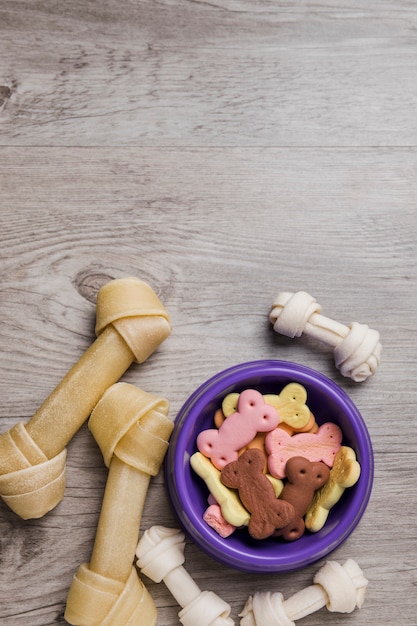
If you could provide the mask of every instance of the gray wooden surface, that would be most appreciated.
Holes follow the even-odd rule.
[[[189,0],[0,1],[0,432],[30,417],[94,339],[95,296],[99,287],[111,278],[134,274],[152,285],[172,316],[173,333],[146,363],[132,366],[122,379],[170,399],[172,420],[190,393],[215,372],[248,359],[277,358],[303,363],[325,373],[350,394],[368,424],[375,452],[375,483],[368,509],[353,535],[330,556],[337,560],[356,559],[370,582],[364,608],[346,617],[322,611],[300,621],[307,626],[330,624],[417,625],[416,405],[417,63],[417,3],[407,0],[295,2],[239,0],[200,2]],[[74,571],[91,553],[107,472],[94,440],[84,424],[68,446],[66,498],[45,518],[23,522],[0,501],[0,625],[5,626],[49,626],[62,623],[66,596]],[[356,384],[338,375],[330,350],[304,337],[294,341],[276,336],[268,321],[269,307],[278,290],[308,290],[323,305],[323,313],[343,322],[360,321],[380,330],[383,352],[380,368],[367,382]],[[249,594],[262,590],[279,590],[287,597],[310,582],[320,563],[287,575],[251,575],[221,567],[188,542],[185,565],[201,587],[217,592],[231,604],[235,622]],[[160,475],[151,481],[141,531],[155,524],[175,525]],[[164,585],[145,580],[158,608],[158,626],[178,625],[177,604]]]

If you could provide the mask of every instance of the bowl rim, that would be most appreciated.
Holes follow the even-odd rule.
[[[364,420],[358,409],[346,392],[327,376],[307,366],[289,361],[268,359],[240,363],[216,373],[196,388],[182,405],[175,419],[174,427],[164,465],[165,486],[171,507],[182,529],[192,542],[208,555],[225,566],[252,573],[276,573],[293,571],[323,558],[344,542],[357,526],[365,511],[372,491],[374,472],[374,461],[372,443]],[[245,379],[278,376],[293,379],[301,384],[314,385],[315,389],[326,393],[346,413],[356,435],[356,453],[361,465],[361,474],[357,483],[351,488],[354,492],[352,510],[333,526],[308,536],[314,536],[314,546],[305,543],[307,534],[295,542],[287,542],[277,557],[271,555],[255,540],[257,550],[238,547],[228,538],[224,539],[204,521],[201,513],[197,514],[193,495],[189,490],[183,472],[190,472],[189,430],[207,405],[226,388],[235,387],[245,388]]]

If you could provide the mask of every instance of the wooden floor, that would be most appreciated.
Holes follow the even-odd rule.
[[[172,420],[190,393],[213,373],[240,362],[270,357],[303,363],[327,375],[349,393],[368,425],[375,452],[375,482],[369,506],[356,531],[330,558],[357,560],[370,582],[364,607],[348,617],[321,611],[300,621],[307,626],[330,624],[404,626],[417,625],[417,385],[417,327],[417,3],[407,0],[354,1],[198,0],[66,0],[0,1],[0,433],[32,415],[93,340],[96,290],[111,278],[133,274],[151,284],[172,316],[173,333],[149,360],[128,370],[123,379],[169,399]],[[66,498],[45,518],[24,522],[0,501],[0,626],[63,626],[66,597],[75,570],[91,555],[107,472],[95,442],[84,423],[68,446]],[[281,339],[273,332],[267,316],[277,291],[309,291],[322,305],[324,314],[346,324],[359,320],[380,331],[384,350],[377,373],[364,383],[352,383],[337,372],[330,349],[309,339]],[[248,596],[256,591],[281,591],[286,597],[310,583],[319,563],[286,575],[251,575],[220,566],[187,540],[186,566],[201,588],[215,591],[231,604],[235,624]],[[155,524],[174,526],[161,474],[151,480],[140,532]],[[144,580],[158,608],[158,626],[177,626],[179,608],[166,587]]]

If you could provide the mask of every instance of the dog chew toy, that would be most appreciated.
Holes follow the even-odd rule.
[[[81,626],[155,626],[157,611],[151,596],[138,576],[133,562],[138,539],[143,508],[151,477],[157,475],[168,446],[168,440],[173,428],[173,422],[167,417],[168,402],[127,383],[117,383],[107,390],[92,412],[89,422],[89,427],[102,452],[105,463],[109,470],[90,563],[82,564],[74,576],[68,595],[64,617],[70,624]]]
[[[362,382],[375,372],[379,364],[382,348],[379,340],[380,336],[378,332],[369,328],[366,324],[354,322],[347,326],[320,314],[321,306],[312,296],[302,290],[296,293],[280,292],[275,299],[269,315],[269,319],[277,333],[293,338],[305,334],[332,347],[334,352],[335,364],[343,376],[349,377],[356,382]]]
[[[232,607],[213,592],[201,590],[183,566],[184,559],[185,536],[181,531],[161,526],[153,526],[144,533],[138,544],[136,552],[138,566],[143,574],[155,582],[163,581],[182,609],[178,614],[180,622],[185,626],[233,626],[234,622],[229,616]]]
[[[105,391],[118,380],[134,361],[140,363],[146,360],[170,333],[171,329],[167,312],[150,286],[135,278],[124,278],[111,281],[98,291],[96,317],[96,339],[66,375],[33,416],[28,423],[18,423],[0,437],[0,495],[12,510],[24,519],[41,517],[57,505],[64,495],[65,477],[66,445],[87,418]]]
[[[350,613],[356,608],[361,608],[364,601],[368,582],[359,566],[353,559],[349,559],[342,565],[334,561],[329,561],[314,575],[314,584],[298,592],[285,601],[283,595],[278,592],[256,593],[249,598],[241,614],[240,626],[295,626],[295,621],[304,617],[325,607],[331,612]]]

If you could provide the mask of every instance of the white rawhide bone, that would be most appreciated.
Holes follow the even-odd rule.
[[[156,582],[163,581],[182,609],[178,615],[183,626],[233,626],[234,622],[229,616],[231,607],[213,592],[201,590],[183,566],[184,558],[185,536],[180,530],[159,526],[153,526],[145,532],[138,544],[136,552],[138,566],[144,575]]]
[[[379,364],[382,347],[379,341],[381,335],[375,330],[371,329],[365,324],[354,322],[347,326],[343,324],[321,315],[321,305],[310,295],[302,290],[296,293],[280,292],[273,302],[269,318],[276,332],[292,338],[305,334],[332,347],[334,351],[335,364],[343,376],[352,378],[355,382],[362,382],[375,372]]]
[[[96,404],[106,390],[117,381],[134,361],[140,363],[146,360],[171,332],[168,313],[150,286],[136,278],[130,277],[110,281],[98,291],[96,313],[96,339],[69,371],[27,423],[19,423],[0,436],[0,495],[12,510],[24,519],[41,517],[57,505],[63,497],[65,488],[65,473],[66,445],[88,417]]]
[[[285,601],[280,592],[257,593],[249,598],[241,614],[240,626],[295,626],[295,621],[304,617],[325,607],[331,612],[350,613],[356,608],[361,608],[364,601],[368,582],[359,566],[353,559],[349,559],[342,565],[334,561],[328,561],[316,574],[314,578],[314,584],[298,592]]]
[[[95,407],[89,421],[89,427],[102,452],[105,463],[109,469],[95,540],[90,560],[79,567],[70,586],[64,617],[71,625],[83,626],[155,626],[157,619],[156,607],[148,591],[138,576],[134,561],[143,509],[151,477],[157,475],[168,446],[168,440],[173,428],[173,423],[167,416],[169,406],[167,400],[152,395],[130,384],[120,382],[109,388]]]

